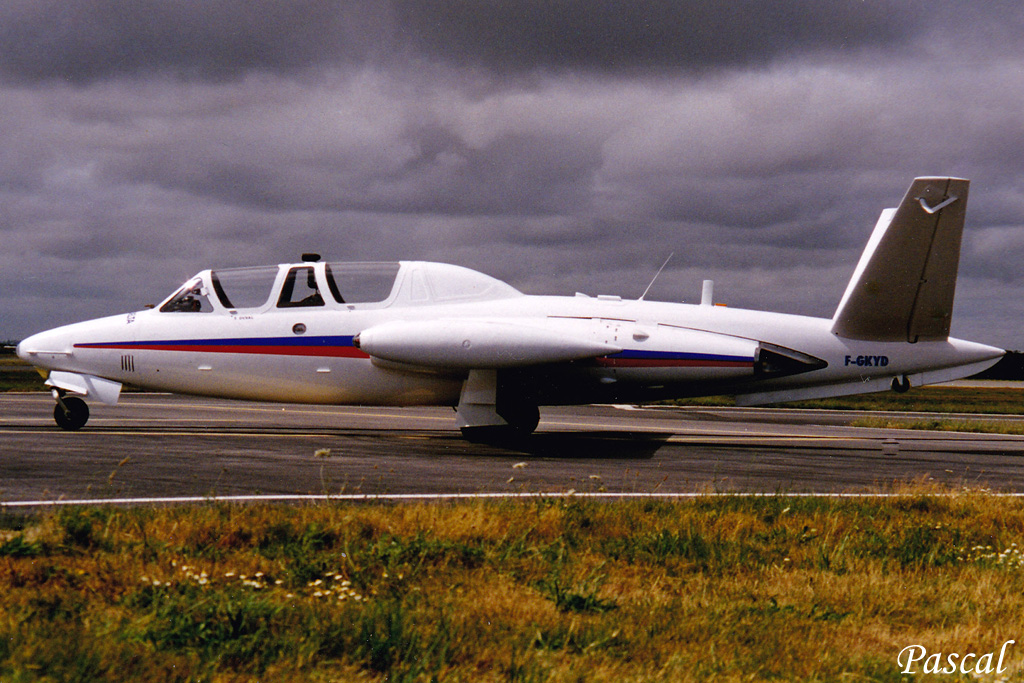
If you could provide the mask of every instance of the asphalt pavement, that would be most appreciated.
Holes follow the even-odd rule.
[[[156,394],[124,394],[118,406],[91,405],[92,418],[81,432],[64,432],[53,424],[51,397],[42,393],[0,394],[0,502],[238,496],[424,495],[568,492],[646,494],[725,492],[762,493],[852,493],[892,491],[907,482],[930,481],[949,486],[1024,492],[1024,437],[857,428],[846,425],[858,415],[847,411],[811,411],[759,408],[634,408],[626,405],[543,408],[539,431],[526,442],[510,446],[473,444],[460,437],[451,408],[375,408],[235,402]]]

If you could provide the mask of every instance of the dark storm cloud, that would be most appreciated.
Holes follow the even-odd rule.
[[[293,71],[324,63],[339,63],[371,57],[380,46],[380,31],[389,24],[381,15],[387,12],[387,5],[370,0],[338,3],[311,0],[89,0],[66,2],[61,0],[14,0],[0,4],[0,71],[12,81],[33,81],[55,78],[80,83],[124,75],[168,72],[185,77],[216,80],[231,79],[252,70]]]
[[[906,1],[810,0],[733,0],[724,3],[688,0],[649,0],[597,3],[590,0],[450,1],[417,0],[395,3],[399,24],[407,29],[410,42],[419,49],[449,62],[476,64],[503,72],[539,68],[621,71],[704,69],[710,66],[754,64],[796,52],[836,50],[890,44],[917,32],[926,16]]]
[[[590,200],[592,177],[602,161],[598,145],[583,143],[562,132],[507,132],[472,146],[456,133],[435,123],[423,127],[413,122],[399,130],[383,149],[369,150],[352,138],[324,142],[321,150],[306,149],[296,135],[280,130],[274,143],[249,131],[220,131],[215,123],[207,133],[183,144],[174,134],[165,146],[157,143],[125,158],[116,158],[104,165],[103,174],[118,183],[147,182],[159,187],[258,210],[277,211],[378,211],[456,215],[511,215],[524,216],[585,210]],[[271,123],[254,124],[259,131]]]
[[[388,197],[395,197],[411,210],[461,214],[492,213],[527,215],[563,212],[568,209],[584,211],[589,201],[592,176],[602,162],[599,149],[563,134],[506,133],[479,147],[472,147],[450,131],[435,124],[421,130],[410,131],[407,136],[417,154],[391,177],[379,179],[372,193],[378,202],[386,202]]]
[[[348,0],[339,3],[314,0],[105,0],[13,0],[0,6],[0,71],[10,82],[61,79],[80,84],[130,74],[170,73],[182,77],[215,80],[234,79],[252,71],[284,72],[356,64],[388,64],[418,58],[456,66],[477,66],[500,73],[540,70],[577,70],[607,72],[702,70],[713,66],[755,64],[805,52],[847,50],[897,44],[920,31],[931,13],[904,1],[735,0],[725,3],[666,0],[596,3],[589,0],[407,1]]]

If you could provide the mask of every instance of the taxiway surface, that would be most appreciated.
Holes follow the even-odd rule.
[[[451,408],[364,408],[231,402],[152,394],[126,394],[116,408],[93,403],[90,423],[81,432],[62,432],[52,422],[52,400],[45,394],[0,394],[0,502],[59,499],[290,494],[410,494],[567,491],[650,492],[858,492],[887,490],[895,484],[929,478],[948,484],[1024,492],[1024,437],[868,429],[844,426],[854,416],[849,412],[729,408],[637,409],[609,406],[544,408],[539,431],[523,447],[503,448],[466,442],[455,428]]]

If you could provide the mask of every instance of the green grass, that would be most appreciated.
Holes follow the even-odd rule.
[[[808,409],[914,412],[1001,414],[1024,414],[1024,382],[1020,388],[936,386],[916,387],[903,394],[888,391],[884,392],[776,404],[772,407]],[[683,406],[735,406],[735,401],[732,397],[715,396],[673,400],[666,403]]]
[[[880,415],[856,417],[849,422],[850,426],[876,428],[1024,435],[1024,424],[988,419],[949,419],[940,416],[945,413],[969,413],[985,415],[1024,415],[1024,388],[985,387],[929,386],[912,389],[904,394],[885,392],[779,404],[780,408],[852,411],[937,413],[935,418],[910,418]],[[727,397],[706,397],[698,399],[687,399],[671,402],[677,405],[703,406],[735,405],[735,401]]]
[[[1024,414],[1024,385],[1020,388],[972,387],[942,386],[915,387],[904,394],[885,392],[780,404],[781,407],[851,410],[948,413],[953,412],[991,414]]]
[[[970,420],[937,418],[927,419],[911,419],[875,416],[860,417],[850,421],[849,425],[855,427],[936,431],[949,432],[976,433],[1014,435],[1024,435],[1024,423],[1016,422],[1003,422],[992,420]]]
[[[31,517],[4,516],[0,536],[0,681],[348,681],[769,681],[901,681],[896,655],[915,642],[935,651],[988,652],[1024,630],[1024,504],[971,491],[941,495],[921,485],[889,499],[733,498],[607,503],[576,499],[405,505],[239,506],[215,505],[156,509],[77,508]],[[1013,676],[1021,676],[1022,651],[1011,651]]]
[[[0,355],[0,391],[32,391],[37,390],[42,391],[47,390],[43,379],[31,366],[12,355]]]

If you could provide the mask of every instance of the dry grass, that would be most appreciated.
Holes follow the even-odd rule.
[[[955,432],[996,434],[1011,435],[1024,435],[1024,423],[1016,421],[978,420],[936,418],[924,419],[893,417],[869,416],[855,418],[849,422],[849,426],[886,429],[900,429]]]
[[[950,386],[929,386],[913,388],[906,393],[900,394],[890,391],[777,404],[777,407],[815,409],[949,413],[1024,414],[1024,382],[1019,388],[972,386],[968,387]],[[734,406],[736,401],[731,397],[714,396],[689,399],[677,399],[665,403],[687,406]]]
[[[44,380],[31,366],[12,355],[0,354],[0,391],[43,391],[48,389],[44,386]]]
[[[975,493],[941,495],[916,487],[893,499],[732,498],[610,503],[587,501],[469,502],[450,505],[208,506],[160,509],[74,509],[32,518],[7,517],[0,544],[0,680],[202,680],[219,681],[435,680],[453,681],[902,680],[895,656],[904,646],[920,642],[931,650],[989,652],[1024,633],[1024,527],[1024,510],[1018,501]],[[1008,661],[1019,674],[1024,645]]]
[[[947,413],[1024,414],[1024,383],[1020,388],[992,387],[929,386],[914,388],[903,394],[884,392],[782,404],[787,407],[852,410],[897,411]]]

